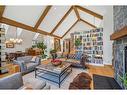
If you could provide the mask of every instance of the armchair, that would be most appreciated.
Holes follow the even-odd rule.
[[[0,89],[6,89],[4,90],[11,89],[27,89],[27,84],[25,87],[25,83],[24,85],[22,75],[21,73],[16,73],[11,75],[0,79]],[[34,80],[28,83],[31,85],[31,89],[50,89],[50,86],[46,84],[47,83],[39,80]],[[29,86],[28,88],[30,88]]]
[[[22,56],[24,57],[19,57],[15,60],[13,60],[13,64],[16,64],[20,66],[20,71],[23,73],[27,73],[34,70],[37,65],[41,64],[41,58],[39,57],[34,57],[34,61],[32,56]]]

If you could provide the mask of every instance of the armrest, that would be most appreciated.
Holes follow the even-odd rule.
[[[35,61],[36,64],[39,65],[41,64],[41,58],[39,57],[37,57]]]
[[[24,61],[20,61],[14,60],[13,63],[20,66],[21,73],[22,72],[24,72],[27,68],[26,63],[25,65]]]

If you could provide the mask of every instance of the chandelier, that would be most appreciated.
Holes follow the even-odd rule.
[[[16,37],[14,38],[10,38],[8,41],[7,39],[5,43],[12,43],[17,44],[21,44],[23,40],[20,38],[18,38],[17,33],[18,32],[16,27]],[[20,33],[22,31],[21,29]]]

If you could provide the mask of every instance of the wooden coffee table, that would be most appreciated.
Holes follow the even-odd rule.
[[[59,89],[62,82],[72,71],[71,64],[66,62],[62,62],[62,64],[58,66],[54,66],[50,63],[46,64],[42,64],[36,67],[35,70],[35,79],[37,76],[42,78],[53,82],[58,84],[59,85]]]

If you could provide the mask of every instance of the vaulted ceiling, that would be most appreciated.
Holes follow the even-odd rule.
[[[85,6],[0,6],[0,22],[3,23],[13,26],[19,27],[27,30],[39,33],[46,35],[48,35],[53,36],[58,38],[62,38],[76,25],[78,21],[81,21],[85,23],[94,28],[98,27],[102,24],[103,18],[103,11],[99,11],[99,10],[96,12],[95,8],[93,8]]]

